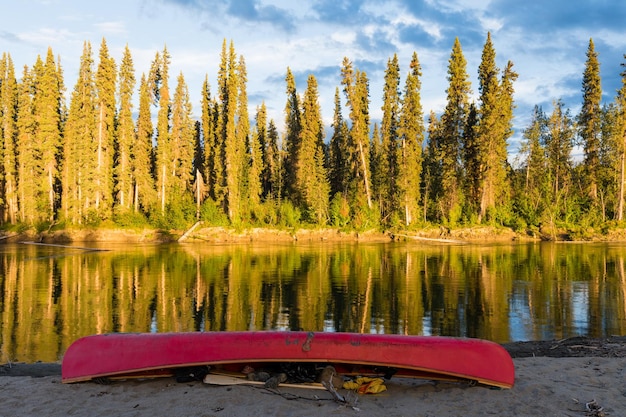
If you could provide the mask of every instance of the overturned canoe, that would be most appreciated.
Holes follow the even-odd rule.
[[[514,367],[511,357],[504,348],[493,342],[477,339],[430,336],[311,332],[253,331],[247,332],[126,333],[114,333],[89,336],[77,340],[67,349],[62,362],[62,382],[67,383],[86,381],[97,378],[154,375],[178,368],[203,365],[222,366],[288,362],[332,364],[350,374],[381,374],[415,378],[476,381],[481,384],[511,389],[514,382]]]

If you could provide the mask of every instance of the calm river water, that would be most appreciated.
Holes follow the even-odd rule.
[[[0,244],[0,361],[58,361],[72,341],[88,334],[111,332],[164,332],[267,329],[362,332],[479,337],[499,342],[561,338],[578,335],[599,336],[626,334],[626,244],[567,244],[543,243],[504,245],[439,245],[410,243],[368,244],[304,244],[290,245],[218,245],[198,244],[99,246],[107,252],[20,244]]]

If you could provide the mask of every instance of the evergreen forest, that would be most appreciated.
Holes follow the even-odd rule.
[[[556,97],[548,110],[536,105],[529,124],[520,133],[522,144],[515,164],[509,160],[508,143],[513,134],[516,74],[512,61],[498,69],[491,34],[487,35],[478,69],[478,85],[473,88],[459,38],[455,39],[448,62],[446,104],[442,113],[425,112],[421,103],[421,66],[416,52],[404,72],[396,55],[387,59],[383,91],[370,92],[368,75],[347,58],[340,62],[332,125],[324,127],[316,77],[311,73],[302,91],[290,69],[286,68],[284,120],[269,120],[265,103],[248,103],[246,61],[236,53],[233,42],[223,41],[217,77],[213,88],[207,75],[201,87],[201,110],[194,115],[184,74],[170,74],[171,57],[166,47],[156,53],[148,72],[137,75],[128,45],[119,64],[111,56],[103,38],[96,58],[90,42],[84,42],[78,75],[69,93],[60,60],[51,50],[18,73],[8,51],[0,59],[0,222],[3,228],[97,227],[102,226],[184,229],[200,219],[207,225],[243,227],[309,227],[330,226],[353,230],[409,230],[432,226],[457,227],[483,224],[507,227],[530,234],[545,228],[564,228],[580,235],[623,225],[626,164],[626,57],[621,69],[621,87],[611,102],[603,103],[599,62],[592,38],[589,42],[581,85],[581,111],[575,115]],[[382,95],[382,119],[374,124],[370,119],[370,95]],[[581,149],[582,158],[573,159],[573,149]]]

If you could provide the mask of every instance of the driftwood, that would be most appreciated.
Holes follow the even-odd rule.
[[[182,242],[187,239],[192,232],[201,224],[202,224],[202,221],[197,221],[196,223],[185,232],[183,234],[178,240],[178,242]]]
[[[22,241],[21,244],[34,245],[41,246],[54,247],[58,247],[68,249],[73,249],[85,251],[108,251],[108,249],[95,248],[85,247],[73,246],[69,245],[55,244],[44,243],[28,241]]]
[[[393,237],[397,236],[420,241],[433,242],[439,243],[462,244],[466,244],[467,242],[460,240],[449,239],[441,238],[430,238],[418,236],[414,236],[402,234],[394,234]]]

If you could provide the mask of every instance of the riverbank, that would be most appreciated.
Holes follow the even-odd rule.
[[[427,228],[416,231],[384,232],[373,230],[357,232],[331,228],[309,229],[291,229],[251,228],[241,230],[223,227],[205,227],[201,225],[187,231],[147,229],[119,229],[109,228],[87,229],[70,229],[39,232],[29,231],[18,233],[5,233],[0,236],[0,242],[9,243],[28,241],[47,243],[101,242],[120,243],[166,243],[182,241],[187,242],[225,243],[272,242],[284,243],[288,242],[299,243],[326,242],[357,242],[380,243],[396,241],[415,242],[448,243],[504,242],[534,239],[515,233],[511,229],[490,227],[489,226],[454,229],[440,228]]]
[[[509,390],[498,390],[455,383],[437,383],[404,379],[392,379],[386,383],[388,390],[378,395],[359,396],[355,409],[334,401],[328,392],[292,388],[275,391],[245,386],[209,386],[199,382],[177,383],[171,378],[140,381],[120,381],[107,386],[91,383],[61,384],[60,364],[17,364],[0,366],[0,416],[28,415],[67,416],[115,415],[120,416],[186,415],[214,417],[260,415],[267,416],[308,416],[329,415],[371,417],[378,416],[434,416],[443,417],[496,415],[508,417],[547,415],[570,416],[626,416],[626,390],[622,384],[626,375],[626,337],[602,339],[576,338],[558,341],[512,343],[505,346],[514,358],[516,373],[515,386]]]
[[[402,242],[462,244],[481,243],[532,242],[548,241],[563,242],[626,242],[626,228],[614,228],[602,233],[590,231],[584,237],[564,231],[544,230],[533,233],[519,233],[507,227],[479,226],[457,228],[431,227],[408,231],[380,231],[376,230],[358,231],[348,231],[336,228],[319,228],[315,229],[303,228],[292,229],[256,228],[238,229],[226,227],[208,227],[199,223],[187,230],[163,230],[146,228],[140,229],[112,228],[91,228],[55,230],[39,232],[29,230],[18,233],[14,232],[0,232],[0,243],[11,243],[29,241],[44,243],[67,244],[79,242],[138,243],[171,243],[175,242],[218,243],[247,243],[252,242],[271,243],[356,242],[369,243]]]

